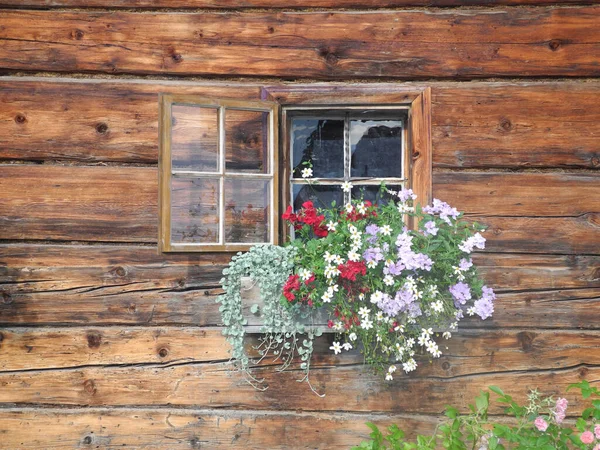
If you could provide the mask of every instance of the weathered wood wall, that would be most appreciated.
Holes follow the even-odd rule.
[[[578,379],[598,380],[600,373],[600,113],[600,7],[588,0],[244,0],[0,0],[0,447],[5,448],[347,448],[368,434],[363,422],[397,423],[413,432],[431,431],[446,403],[465,408],[479,390],[495,383],[522,397],[536,385],[556,393]],[[440,361],[387,385],[361,369],[359,356],[332,357],[325,338],[320,342],[312,383],[328,395],[321,400],[295,381],[295,373],[276,376],[267,368],[255,369],[269,381],[270,390],[258,393],[228,369],[227,346],[218,329],[218,281],[229,254],[157,255],[157,228],[158,92],[192,93],[210,97],[259,98],[261,85],[322,82],[415,83],[432,87],[434,194],[488,225],[489,250],[477,256],[487,282],[499,291],[494,320],[468,321]],[[571,411],[583,407],[572,397]]]

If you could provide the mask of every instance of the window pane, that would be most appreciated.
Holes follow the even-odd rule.
[[[338,207],[344,205],[344,196],[340,185],[314,185],[310,186],[305,184],[293,184],[293,207],[295,211],[299,210],[304,202],[311,200],[316,208],[327,208],[331,207],[332,202],[335,201]]]
[[[352,199],[359,199],[368,200],[375,204],[376,203],[380,203],[382,202],[387,203],[391,200],[396,202],[398,198],[386,192],[382,193],[380,191],[380,185],[359,185],[353,187],[351,193]],[[390,190],[397,192],[403,189],[401,185],[389,185],[386,187]]]
[[[344,178],[344,121],[339,119],[293,118],[292,123],[292,146],[294,178],[301,178],[301,172],[304,167],[303,162],[312,162],[313,168],[313,177],[326,178]]]
[[[351,177],[369,177],[373,178],[390,177],[402,178],[402,122],[391,120],[350,120],[350,146],[352,154],[351,169]]]
[[[182,178],[173,178],[171,182],[171,243],[218,243],[219,223],[219,180],[203,178],[196,179]]]
[[[270,242],[270,231],[269,227],[270,217],[270,180],[225,179],[225,243],[259,243]]]
[[[225,113],[226,170],[232,172],[267,173],[269,169],[268,164],[268,125],[269,113],[260,111],[250,111],[227,109]]]
[[[179,104],[172,104],[172,121],[171,147],[172,169],[204,171],[214,172],[218,171],[218,122],[217,109],[213,108]]]

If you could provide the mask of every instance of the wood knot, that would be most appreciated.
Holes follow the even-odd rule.
[[[113,271],[116,275],[120,277],[124,277],[127,273],[125,269],[121,266],[117,266]]]
[[[95,128],[97,133],[102,134],[106,134],[108,130],[108,125],[105,123],[101,122],[101,123],[96,124]]]
[[[190,440],[190,445],[192,449],[197,449],[201,448],[201,443],[199,439],[195,437]]]
[[[536,334],[532,332],[521,332],[517,334],[517,339],[521,346],[523,351],[525,352],[529,352],[533,350],[533,342],[536,336]]]
[[[18,124],[23,124],[27,122],[27,119],[25,115],[21,113],[19,113],[15,116],[14,121]]]
[[[548,47],[553,51],[554,51],[558,50],[562,43],[561,41],[557,39],[553,39],[548,43]]]
[[[102,335],[98,332],[89,332],[86,336],[89,348],[99,348],[101,343],[102,337]]]
[[[448,370],[450,367],[450,363],[447,361],[446,361],[442,363],[442,369],[444,370]]]
[[[79,29],[76,29],[71,32],[71,38],[76,40],[80,40],[84,37],[84,33],[83,31]]]
[[[1,291],[1,295],[2,303],[5,304],[10,304],[13,302],[12,295],[9,293],[5,291]]]
[[[168,356],[169,352],[167,348],[162,348],[160,349],[159,349],[158,353],[161,358],[166,358],[164,357]]]
[[[594,167],[598,167],[596,166],[600,165],[600,158],[597,156],[595,156],[591,158],[591,165]]]
[[[579,374],[581,378],[585,378],[587,375],[589,371],[590,370],[586,367],[581,367],[579,370]]]
[[[94,396],[97,392],[96,385],[95,387],[95,382],[89,379],[83,382],[84,391],[90,395],[90,396]]]
[[[91,444],[93,440],[91,436],[87,436],[83,439],[82,443],[87,445]]]
[[[333,65],[337,64],[338,60],[338,58],[335,54],[331,53],[329,53],[325,56],[325,60],[328,65]]]
[[[177,282],[178,287],[184,287],[185,285],[185,280],[183,279],[179,279]]]
[[[205,296],[209,296],[210,294],[211,293],[207,290],[205,290],[204,293]]]
[[[506,118],[502,118],[499,123],[500,128],[505,131],[509,131],[512,130],[512,124],[510,120]]]
[[[137,311],[137,307],[136,304],[133,304],[129,305],[128,309],[130,313],[135,313]]]
[[[416,151],[417,152],[413,152],[412,157],[413,160],[415,160],[419,159],[421,155],[420,152]]]
[[[268,26],[268,33],[273,34],[275,31],[274,27],[270,26],[269,28]]]
[[[183,61],[183,56],[174,49],[170,49],[169,52],[169,54],[171,58],[175,63],[179,63]]]

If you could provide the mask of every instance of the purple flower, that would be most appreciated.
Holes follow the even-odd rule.
[[[484,249],[486,240],[480,233],[476,233],[474,236],[470,237],[464,241],[458,246],[460,250],[466,253],[471,253],[475,247],[480,249]]]
[[[408,315],[412,318],[416,318],[422,315],[422,312],[420,307],[418,303],[411,303],[408,307]]]
[[[483,286],[482,289],[482,298],[488,299],[491,301],[495,300],[496,298],[496,296],[492,288],[486,287],[488,286]]]
[[[374,247],[369,247],[371,248],[366,249],[364,253],[363,254],[363,258],[368,262],[374,261],[377,262],[381,261],[384,257],[382,252],[380,248],[378,247],[372,248]]]
[[[460,282],[448,288],[455,300],[454,302],[456,307],[459,307],[459,305],[464,305],[467,301],[471,299],[471,295],[470,288],[466,283]]]
[[[397,263],[390,262],[392,263],[386,263],[385,268],[384,266],[383,273],[386,275],[391,274],[389,275],[397,276],[401,274],[401,273],[403,269],[404,271],[405,267],[401,262],[395,262]]]
[[[404,307],[403,303],[399,300],[397,295],[393,298],[387,294],[383,294],[382,298],[377,303],[378,308],[384,312],[387,316],[393,317],[397,315]]]
[[[431,235],[435,236],[439,230],[440,229],[436,227],[436,225],[434,221],[430,221],[425,224],[423,233],[427,236],[427,235]]]
[[[465,271],[472,267],[473,264],[471,259],[468,259],[462,258],[459,264],[459,266],[460,270]]]
[[[448,204],[438,199],[434,199],[432,205],[428,205],[423,208],[423,212],[430,214],[439,214],[440,218],[446,222],[447,224],[451,225],[450,217],[454,219],[457,219],[459,215],[459,212]]]
[[[414,200],[418,197],[413,193],[412,189],[406,189],[408,190],[403,190],[398,193],[398,196],[401,202],[405,203],[406,202],[410,199]]]
[[[375,224],[369,224],[365,229],[365,231],[366,233],[371,235],[372,236],[376,236],[379,231],[379,227]]]
[[[479,316],[484,320],[493,315],[494,309],[493,303],[490,299],[482,298],[475,301],[474,304],[475,313]]]

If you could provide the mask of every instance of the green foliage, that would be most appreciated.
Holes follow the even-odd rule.
[[[556,401],[550,396],[541,396],[537,390],[530,391],[527,404],[520,405],[498,387],[490,385],[489,390],[498,396],[495,401],[505,406],[505,412],[513,420],[497,422],[489,419],[490,392],[482,392],[469,407],[470,413],[462,416],[456,408],[446,407],[446,421],[439,424],[430,436],[419,435],[413,440],[406,439],[405,433],[395,425],[389,426],[384,435],[374,423],[365,424],[371,429],[370,438],[351,450],[393,450],[402,449],[431,450],[441,448],[449,450],[510,450],[566,450],[570,449],[593,450],[600,449],[600,414],[600,399],[592,399],[592,407],[586,408],[575,423],[575,431],[563,422],[568,400],[561,398]],[[600,391],[586,381],[568,386],[567,391],[575,388],[580,390],[583,398],[600,397]]]

